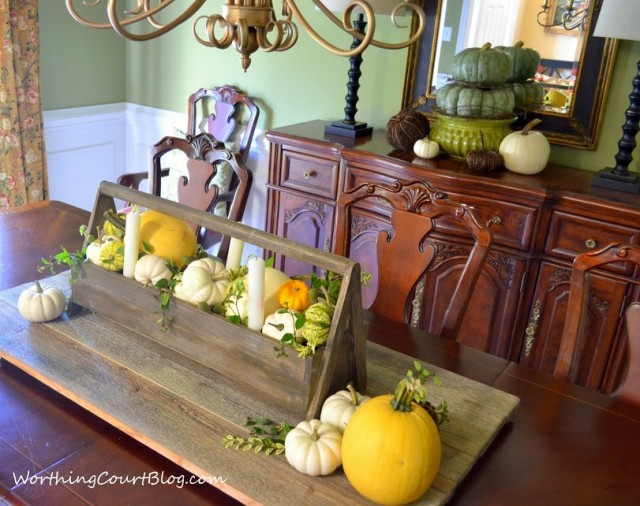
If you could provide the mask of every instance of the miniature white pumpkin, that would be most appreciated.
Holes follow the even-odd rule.
[[[531,130],[542,120],[536,118],[527,124],[522,131],[513,132],[507,135],[501,142],[499,149],[499,153],[503,156],[505,168],[513,172],[528,175],[536,174],[543,170],[548,162],[550,154],[550,146],[548,141],[544,135],[540,132]]]
[[[440,152],[440,148],[439,144],[435,141],[431,140],[427,137],[423,138],[425,139],[420,139],[415,142],[413,148],[414,153],[419,157],[423,158],[428,159],[434,158],[438,156]]]
[[[226,269],[224,264],[220,260],[208,257],[196,260],[188,264],[182,276],[181,287],[182,292],[188,299],[192,303],[197,304],[204,302],[211,306],[216,305],[224,301],[230,281],[229,273]]]
[[[35,281],[34,286],[24,290],[19,297],[18,302],[18,309],[21,315],[27,320],[33,322],[46,322],[58,318],[64,311],[66,304],[66,298],[63,292],[56,288],[45,286],[41,286],[39,282]]]
[[[302,337],[302,328],[296,329],[295,326],[299,313],[289,309],[281,309],[266,317],[262,330],[262,334],[277,340],[280,341],[284,335],[291,334],[297,337]]]
[[[361,405],[370,399],[370,397],[359,394],[350,383],[345,390],[339,391],[327,398],[323,404],[320,416],[320,420],[324,423],[328,423],[333,425],[342,433],[343,433],[351,417]]]
[[[297,471],[312,476],[322,476],[330,474],[338,468],[342,462],[341,451],[342,435],[333,425],[323,423],[319,420],[314,419],[309,421],[302,421],[288,433],[285,439],[285,454],[288,461]]]
[[[134,278],[139,282],[146,286],[151,285],[155,285],[159,280],[163,279],[170,280],[173,274],[169,268],[165,259],[159,256],[149,254],[141,257],[136,263],[134,269]]]

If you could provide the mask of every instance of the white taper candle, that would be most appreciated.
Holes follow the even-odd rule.
[[[247,264],[248,270],[248,327],[253,330],[260,331],[264,323],[264,303],[265,281],[265,262],[260,258],[255,257],[250,259]]]
[[[244,241],[240,240],[236,238],[232,237],[230,240],[229,248],[227,256],[226,264],[226,268],[228,271],[233,270],[237,270],[240,268],[244,245]]]
[[[124,242],[124,257],[123,276],[130,278],[134,278],[134,273],[135,265],[138,259],[139,253],[140,229],[140,214],[138,209],[134,207],[126,216],[126,220]]]

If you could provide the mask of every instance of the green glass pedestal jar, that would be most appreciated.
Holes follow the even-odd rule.
[[[512,131],[511,126],[517,117],[493,119],[487,118],[470,118],[458,116],[449,116],[436,113],[436,121],[431,127],[429,138],[437,142],[448,155],[455,158],[464,159],[469,151],[484,149],[490,151],[498,151],[501,141]]]

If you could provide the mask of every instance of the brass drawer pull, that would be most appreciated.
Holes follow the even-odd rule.
[[[592,249],[596,247],[597,245],[597,241],[591,238],[585,241],[585,246],[590,249]]]
[[[314,170],[310,171],[305,171],[303,174],[304,179],[308,179],[316,176],[316,171],[312,171]]]
[[[493,225],[500,225],[502,222],[501,218],[498,216],[493,216],[486,222],[486,226],[489,227]]]
[[[537,299],[534,305],[532,313],[525,332],[525,357],[528,358],[532,351],[537,335],[538,327],[541,314],[541,300]]]

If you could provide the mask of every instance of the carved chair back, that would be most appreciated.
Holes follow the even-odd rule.
[[[582,339],[584,329],[589,319],[589,275],[591,270],[614,262],[632,262],[640,266],[640,246],[612,243],[598,250],[579,254],[573,262],[568,303],[568,309],[558,356],[553,376],[573,382],[576,378],[579,360],[585,345]],[[617,390],[612,394],[627,401],[640,405],[640,302],[633,302],[626,308],[625,317],[627,336],[627,369],[626,374]],[[640,285],[640,280],[636,279],[631,281]]]
[[[188,135],[186,139],[171,136],[165,137],[151,148],[152,165],[148,176],[151,183],[150,193],[160,196],[161,190],[161,174],[167,170],[163,165],[163,157],[177,151],[186,157],[186,174],[179,177],[176,190],[178,202],[205,212],[212,212],[215,206],[222,204],[229,207],[226,215],[230,220],[240,221],[247,202],[252,181],[252,173],[244,164],[241,154],[227,150],[223,144],[207,133],[202,133],[193,137]],[[200,242],[205,248],[220,239],[220,245],[217,255],[226,259],[230,240],[227,236],[220,237],[194,226]],[[218,185],[211,183],[220,171],[230,169],[237,183],[227,191],[222,191]]]
[[[473,241],[473,246],[461,269],[451,299],[447,301],[437,333],[444,337],[455,339],[492,242],[492,234],[488,227],[481,223],[474,208],[450,200],[444,192],[435,189],[424,180],[404,184],[397,181],[390,185],[366,183],[343,193],[338,197],[336,215],[336,253],[352,257],[351,247],[355,237],[353,208],[365,199],[379,199],[376,205],[383,201],[387,203],[386,209],[390,214],[391,229],[380,230],[376,238],[377,276],[378,285],[373,302],[369,308],[373,312],[400,322],[412,323],[412,312],[420,303],[416,298],[416,288],[435,258],[436,250],[428,240],[436,225],[436,218],[446,216],[460,223],[468,232]],[[360,206],[359,213],[363,212],[364,207]]]
[[[202,88],[189,97],[188,106],[188,127],[187,134],[193,136],[203,132],[209,133],[216,139],[226,143],[228,150],[240,152],[242,162],[247,162],[260,110],[252,99],[232,86],[225,85],[220,87],[210,88]]]

